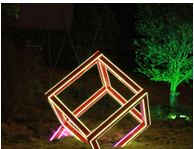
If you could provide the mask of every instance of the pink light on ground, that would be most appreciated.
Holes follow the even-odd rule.
[[[138,85],[111,62],[101,53],[98,51],[94,54],[77,68],[53,87],[47,92],[45,94],[48,98],[52,108],[56,115],[61,125],[51,138],[52,141],[55,138],[60,138],[63,136],[72,135],[76,136],[79,140],[84,142],[90,144],[93,149],[100,149],[97,140],[105,133],[110,129],[118,122],[127,114],[131,114],[140,124],[129,132],[129,133],[120,140],[113,146],[123,146],[133,140],[141,133],[152,124],[151,123],[149,108],[148,93]],[[97,64],[102,83],[102,87],[76,109],[73,112],[65,105],[62,102],[57,96],[61,92],[65,89],[81,76],[89,69],[95,65]],[[82,114],[104,96],[105,94],[109,94],[122,106],[110,116],[95,129],[91,131],[79,120],[79,116]],[[130,100],[127,100],[123,97],[112,87],[107,70],[108,70],[120,80],[130,90],[135,94]],[[135,108],[139,103],[141,112],[140,112]]]

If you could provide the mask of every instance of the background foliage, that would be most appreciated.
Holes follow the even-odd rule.
[[[41,89],[41,85],[39,81],[40,72],[39,67],[37,64],[37,60],[29,55],[22,49],[17,49],[14,47],[14,43],[12,39],[11,38],[7,38],[3,36],[2,42],[1,55],[2,53],[1,64],[1,83],[2,87],[1,94],[1,98],[2,122],[7,122],[12,119],[13,115],[17,113],[17,110],[20,106],[22,101],[23,102],[29,104],[29,103],[33,103],[33,100],[38,93],[40,93]]]
[[[136,16],[138,20],[136,23],[136,29],[141,36],[141,41],[135,40],[135,45],[142,47],[136,53],[136,60],[140,67],[136,70],[148,76],[151,80],[158,81],[163,81],[168,82],[171,86],[170,90],[171,92],[170,100],[170,104],[173,108],[177,102],[175,98],[178,94],[176,91],[177,86],[181,83],[185,82],[189,83],[189,79],[193,79],[193,14],[193,4],[139,4],[139,10]]]
[[[118,41],[120,34],[120,29],[113,14],[112,13],[110,7],[106,4],[84,4],[78,11],[74,18],[72,26],[72,36],[73,44],[74,44],[78,60],[84,61],[86,59],[97,50],[100,46],[109,45],[110,45]]]

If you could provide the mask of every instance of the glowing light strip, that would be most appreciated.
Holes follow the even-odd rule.
[[[75,136],[69,129],[65,127],[65,128],[61,125],[53,135],[50,140],[51,141],[55,138],[56,138],[60,139],[61,137],[71,135],[71,136]]]
[[[64,87],[65,88],[71,84],[82,75],[89,69],[85,69],[87,68],[91,68],[96,62],[97,58],[95,60],[90,63],[85,67],[81,70],[80,69],[79,73],[76,74],[78,75],[75,75],[70,79],[66,82],[52,94],[56,95],[59,94],[63,89],[64,91]]]
[[[71,131],[74,135],[75,136],[81,140],[86,143],[88,143],[87,139],[83,132],[81,133],[80,131],[77,131],[80,130],[78,127],[78,130],[77,129],[77,128],[75,128],[67,122],[63,123],[63,121],[62,123],[60,118],[59,120],[65,129],[67,127],[70,131],[71,129]],[[55,105],[55,106],[57,105],[53,102],[52,101],[53,105]],[[57,108],[61,111],[62,110],[58,107],[55,108]],[[63,111],[62,113],[64,113]]]
[[[150,112],[149,108],[150,110],[149,105],[149,100],[148,95],[147,93],[147,98],[145,102],[146,102],[147,108],[146,113],[147,111],[148,118],[145,119],[148,121],[147,123],[150,125],[151,125],[151,119]]]
[[[133,139],[137,137],[139,134],[140,136],[140,132],[143,133],[141,132],[148,128],[151,124],[150,114],[149,110],[148,99],[148,95],[147,93],[144,100],[143,99],[141,105],[140,105],[142,110],[143,110],[142,116],[143,115],[144,115],[145,125],[140,131],[136,133],[137,135],[136,136],[134,135],[135,136],[131,139],[127,141],[121,146],[123,146]]]
[[[51,99],[49,99],[49,102],[51,106],[59,121],[63,126],[64,124],[63,120],[64,121],[66,120],[64,119],[62,120],[61,116],[60,116],[58,111],[57,110],[57,106],[56,109]],[[59,110],[59,109],[58,108],[58,110]],[[61,113],[62,113],[62,112],[61,111]]]
[[[121,106],[122,106],[128,101],[123,97],[116,91],[112,88],[110,87],[108,91],[108,92],[112,97],[118,101]],[[133,109],[129,111],[132,116],[138,121],[141,123],[144,121],[141,119],[142,115],[140,114],[138,110],[135,109],[135,106]],[[117,97],[118,95],[118,99]],[[136,111],[136,115],[135,113]]]
[[[56,106],[57,106],[59,110],[61,110],[62,113],[68,117],[68,119],[69,119],[74,122],[74,123],[79,130],[84,134],[86,135],[90,133],[90,131],[80,120],[76,118],[68,108],[59,100],[57,96],[53,96],[52,99],[52,100]],[[64,112],[64,111],[68,112],[68,114]]]
[[[150,116],[148,111],[150,110],[146,108],[148,106],[144,106],[149,103],[144,104],[146,103],[144,102],[148,102],[148,94],[146,94],[145,98],[147,99],[143,99],[140,104],[142,113],[143,117],[145,117],[144,120],[145,120],[144,123],[140,124],[138,128],[140,129],[136,131],[136,129],[134,130],[131,131],[133,132],[130,132],[122,139],[114,146],[121,145],[123,147],[125,145],[129,142],[136,138],[141,133],[151,125],[151,122],[149,116]],[[137,132],[131,136],[133,137],[130,137],[130,135],[135,131]]]
[[[113,146],[116,147],[120,145],[122,147],[127,144],[127,143],[131,141],[137,137],[136,134],[141,133],[139,132],[143,131],[143,129],[147,126],[143,123],[141,124],[140,124],[137,126],[132,130],[124,137],[118,142]],[[128,141],[127,141],[124,143],[123,143],[125,139],[129,137],[131,135],[133,134],[133,135],[133,136],[128,139]],[[138,131],[134,134],[133,133],[136,131]]]
[[[106,69],[103,65],[100,65],[102,64],[98,62],[97,64],[98,66],[101,77],[102,79],[103,77],[102,81],[104,85],[108,91],[109,94],[112,95],[113,98],[116,99],[117,103],[118,101],[120,105],[122,105],[127,102],[124,97],[122,97],[119,93],[114,90],[115,89],[111,87],[111,85],[107,70]],[[133,116],[134,117],[141,123],[143,122],[140,117],[141,116],[140,112],[138,115],[140,116],[137,116],[133,113],[137,111],[136,109],[133,110],[130,111],[130,112]],[[113,93],[112,92],[113,91],[116,92],[113,95]],[[120,96],[118,99],[116,96]],[[112,90],[112,91],[111,90],[110,92],[110,88]],[[115,94],[118,94],[115,96],[116,95],[114,95]]]
[[[133,109],[128,112],[140,123],[143,123],[142,117],[140,116],[142,116],[140,112],[139,114],[139,111],[134,107]],[[135,113],[136,113],[136,114],[135,115]]]
[[[117,78],[120,78],[121,82],[123,82],[126,86],[127,84],[127,88],[128,86],[136,95],[138,93],[132,86],[128,84],[125,80],[121,79],[121,77],[115,72],[107,65],[104,63],[104,64],[109,70],[113,72],[113,74],[117,76]]]
[[[67,123],[63,123],[59,117],[59,120],[65,129],[67,126],[68,129],[72,131],[74,135],[78,137],[78,138],[84,142],[88,143],[86,136],[82,133],[84,132],[81,133],[78,131],[76,129],[66,122]],[[57,107],[56,108],[57,108],[61,111],[62,110]],[[59,114],[57,113],[56,113],[57,115]],[[55,110],[56,112],[56,109]]]
[[[121,82],[123,83],[131,90],[136,94],[143,88],[139,87],[136,83],[133,84],[137,85],[135,87],[138,88],[139,88],[139,90],[135,90],[133,86],[132,88],[132,86],[127,82],[117,73],[103,61],[105,57],[104,56],[100,58],[99,57],[99,61],[104,64],[102,65],[105,65],[107,69],[108,68],[113,74],[114,75],[118,78],[120,78]],[[131,82],[133,82],[130,78],[125,75],[122,71],[119,72],[127,78],[125,79],[127,79]],[[112,63],[113,67],[115,67],[116,70],[118,68],[113,64]]]
[[[137,127],[134,129],[129,133],[114,146],[117,146],[118,144],[125,143],[121,146],[123,146],[128,142],[137,137],[137,135],[136,134],[137,134],[144,130],[145,127],[146,129],[147,125],[144,124],[146,123],[143,123],[138,126],[140,127]],[[126,141],[123,141],[127,138],[129,138],[128,136],[131,134],[133,133],[131,132],[133,132],[138,128],[139,128],[141,129],[136,132],[137,133],[132,135],[134,136],[130,137],[130,139]],[[144,95],[139,98],[141,98],[147,94],[146,92]],[[145,108],[145,105],[144,106]],[[90,142],[91,144],[91,141]]]
[[[144,129],[145,128],[147,127],[147,123],[144,121],[145,122],[140,124],[131,131],[124,137],[116,144],[115,144],[114,148],[115,147],[119,145],[123,146],[122,147],[126,144],[128,144],[126,143],[136,138],[138,134],[140,134]],[[144,100],[142,100],[140,104],[141,107],[145,107],[144,102]],[[145,110],[142,114],[142,118],[144,116],[145,112]]]
[[[115,65],[107,58],[105,58],[107,57],[103,55],[103,57],[102,59],[100,57],[101,60],[104,61],[102,60],[103,58],[105,59],[112,65],[123,75],[134,84],[136,84],[134,85],[140,89],[143,89],[135,82],[122,71]],[[119,76],[118,73],[117,75]],[[121,76],[120,78],[122,78]],[[104,63],[105,65],[105,62]],[[138,92],[138,91],[137,90],[137,92]]]
[[[51,100],[50,102],[54,111],[55,111],[56,116],[57,114],[58,119],[65,129],[67,127],[70,131],[71,129],[71,131],[74,135],[75,136],[76,136],[81,140],[84,142],[88,143],[86,136],[82,133],[84,132],[81,133],[78,131],[71,125],[67,122],[64,123],[61,119],[60,115],[59,117],[59,112],[55,110],[59,109],[58,110],[62,113],[64,114],[64,113],[57,105],[56,107],[56,103],[55,103]]]
[[[74,110],[73,114],[77,117],[78,117],[89,108],[94,104],[107,92],[105,88],[103,86],[101,89],[94,94],[87,100],[75,110]],[[95,97],[97,93],[97,95],[99,96]]]
[[[65,133],[67,137],[69,133],[71,136],[76,136],[67,128],[65,128],[63,132],[64,135]]]
[[[58,139],[63,135],[68,135],[68,131],[74,135],[80,140],[90,144],[92,148],[96,149],[100,149],[98,144],[97,139],[101,136],[111,128],[123,117],[129,112],[129,113],[141,123],[136,127],[118,142],[115,146],[119,145],[123,146],[124,145],[138,136],[138,134],[144,130],[151,124],[150,117],[148,101],[148,97],[147,93],[117,67],[98,51],[89,58],[89,59],[84,62],[70,74],[45,93],[48,98],[52,108],[57,116],[59,121],[62,125],[58,130],[56,135],[55,133],[53,138],[59,135]],[[60,101],[56,95],[69,86],[73,82],[86,72],[89,69],[95,65],[96,64],[99,71],[103,87],[100,89],[87,100],[78,107],[73,113]],[[78,118],[80,115],[88,109],[102,97],[107,93],[108,93],[122,106],[117,110],[103,122],[95,129],[91,132]],[[124,98],[115,90],[111,86],[111,85],[107,69],[121,81],[125,85],[136,94],[128,101]],[[134,107],[140,102],[140,107],[142,114]],[[145,96],[145,100],[141,99]],[[62,133],[60,130],[63,130]]]
[[[47,96],[49,96],[53,94],[58,95],[55,93],[61,89],[59,88],[61,88],[71,81],[74,77],[75,79],[77,75],[78,76],[81,72],[82,75],[84,73],[96,63],[94,63],[98,58],[99,57],[103,55],[98,51],[87,60],[85,61],[78,67],[63,79],[58,83],[54,86],[48,91],[44,94]],[[73,75],[75,74],[76,76]],[[90,64],[87,64],[88,63]]]
[[[105,131],[108,127],[114,123],[127,113],[130,109],[136,105],[142,97],[146,94],[144,90],[142,90],[139,94],[132,97],[134,99],[129,101],[122,107],[121,107],[116,111],[108,118],[101,124],[95,129],[92,132],[88,137],[89,140],[92,140],[98,137],[98,135]],[[134,102],[132,101],[135,100]]]
[[[90,144],[93,149],[100,149],[100,147],[97,141],[98,140],[92,140],[94,141],[90,141]]]
[[[44,94],[47,95],[49,91],[50,92],[52,90],[62,82],[67,78],[69,77],[67,76],[71,76],[75,71],[76,73],[76,69],[77,70],[89,60],[92,59],[96,54],[98,57],[99,53],[101,56],[102,54],[98,51],[86,60],[74,70],[68,75],[65,77],[55,85]]]
[[[62,124],[56,132],[55,134],[54,132],[54,134],[51,138],[50,140],[52,141],[53,139],[57,137],[60,132],[60,129],[64,129],[65,128],[65,129],[69,130],[66,126],[68,125],[66,125],[62,122],[66,120],[62,120],[61,117],[60,115],[59,117],[59,110],[58,112],[56,108],[58,107],[54,107],[54,106],[52,102],[53,101],[49,101],[50,104],[55,113],[58,118],[59,122]],[[72,137],[73,136],[77,136],[75,134],[71,132]],[[64,128],[60,128],[63,127],[64,127]],[[83,141],[85,142],[84,139]],[[62,131],[61,133],[63,133]]]
[[[60,126],[54,134],[50,139],[51,142],[53,139],[54,139],[61,129],[62,128],[64,127]]]
[[[58,138],[59,139],[63,136],[69,136],[65,133],[66,129],[66,127],[62,132]]]
[[[106,88],[110,86],[111,86],[111,84],[108,73],[105,67],[99,62],[97,64],[101,79],[103,84]]]
[[[134,107],[130,112],[130,113],[134,113],[132,115],[134,114],[134,115],[138,115],[138,117],[142,117],[142,114],[138,111],[140,110],[138,110]],[[135,114],[135,113],[136,113],[137,114]]]

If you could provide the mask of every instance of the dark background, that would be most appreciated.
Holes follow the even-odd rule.
[[[137,11],[137,3],[108,3],[114,15],[121,30],[122,41],[125,42],[130,42],[133,40],[131,39],[137,38],[137,34],[135,30],[135,20],[134,16]],[[84,5],[84,3],[75,3],[74,6],[74,14],[75,16],[78,10],[78,9]]]

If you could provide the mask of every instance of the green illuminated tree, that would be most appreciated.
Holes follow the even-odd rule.
[[[184,82],[189,83],[189,79],[193,79],[193,4],[141,4],[137,7],[139,8],[138,12],[136,16],[137,20],[136,25],[136,29],[141,36],[141,40],[135,40],[134,44],[141,47],[136,53],[136,60],[140,67],[136,70],[142,73],[151,78],[149,80],[160,81],[164,81],[170,84],[170,108],[177,108],[178,102],[176,96],[180,93],[176,92],[177,86]]]

